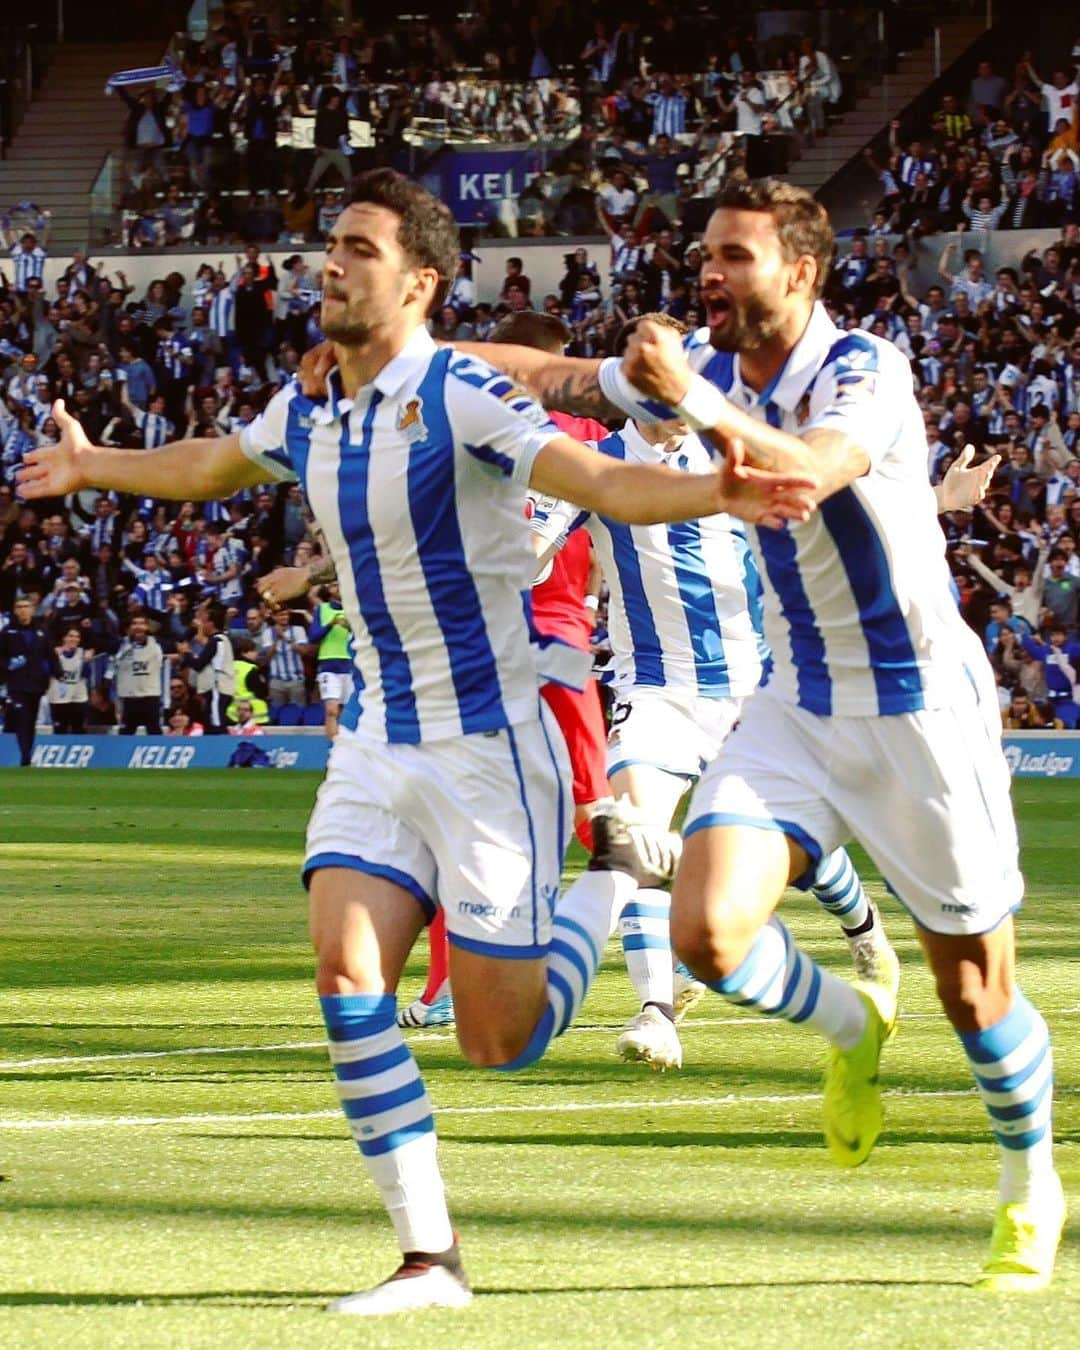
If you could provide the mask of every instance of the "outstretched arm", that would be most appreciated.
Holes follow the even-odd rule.
[[[568,437],[559,435],[546,443],[536,455],[528,482],[531,489],[629,524],[649,524],[694,519],[728,511],[746,520],[778,528],[788,519],[805,520],[811,514],[818,481],[813,470],[766,472],[747,467],[739,440],[729,441],[722,469],[705,474],[675,474],[663,465],[629,465],[596,453]]]
[[[454,350],[478,359],[506,374],[547,408],[601,420],[622,420],[626,414],[620,407],[608,401],[600,390],[598,382],[599,360],[556,356],[538,350],[512,344],[465,342],[453,342]],[[332,344],[324,343],[306,352],[301,362],[301,383],[306,396],[317,399],[326,397],[326,379],[336,362]]]
[[[172,500],[187,499],[205,500],[226,497],[243,488],[255,486],[266,480],[267,472],[244,454],[238,436],[177,441],[153,451],[117,449],[91,445],[80,424],[66,412],[63,401],[55,402],[53,412],[63,436],[57,445],[27,452],[17,476],[19,494],[29,499],[60,496],[94,486],[131,494]]]
[[[602,394],[597,381],[601,360],[555,356],[538,350],[510,344],[465,342],[453,344],[455,349],[485,361],[520,384],[546,407],[585,417],[607,420],[622,419],[626,414]]]

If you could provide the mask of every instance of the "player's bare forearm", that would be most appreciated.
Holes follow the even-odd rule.
[[[598,383],[600,360],[558,356],[509,343],[453,343],[455,349],[483,360],[521,385],[546,407],[578,416],[607,420],[622,419],[626,415],[603,396]]]
[[[309,586],[329,584],[337,580],[335,565],[331,557],[327,554],[314,557],[307,568]]]
[[[741,443],[733,442],[723,471],[700,475],[672,473],[666,465],[628,465],[597,454],[568,437],[558,437],[544,446],[533,463],[529,486],[545,495],[554,496],[627,524],[653,524],[699,518],[727,511],[754,522],[775,525],[786,519],[806,519],[812,508],[817,479],[813,473],[762,473],[743,464]]]
[[[171,500],[207,500],[225,497],[243,488],[255,486],[266,479],[266,471],[247,458],[240,447],[239,437],[185,439],[154,450],[128,450],[92,445],[76,422],[57,404],[62,437],[57,446],[39,448],[26,454],[18,478],[20,493],[29,498],[53,496],[92,487]]]
[[[626,465],[597,456],[600,461],[591,475],[576,475],[571,483],[561,474],[549,476],[540,468],[540,458],[530,484],[541,491],[562,497],[586,509],[625,523],[644,525],[691,519],[716,513],[726,508],[718,474],[695,475],[675,474],[662,465]]]
[[[821,429],[810,430],[800,437],[758,421],[730,404],[725,410],[724,425],[704,434],[719,449],[725,452],[732,437],[742,440],[747,462],[755,468],[779,474],[810,475],[819,481],[813,495],[817,503],[824,500],[866,473],[870,466],[869,453],[842,433]]]
[[[279,605],[288,600],[307,595],[308,591],[316,586],[328,584],[336,580],[336,570],[332,559],[327,555],[320,555],[313,558],[307,565],[298,567],[280,567],[271,571],[257,584],[262,598],[271,604]]]

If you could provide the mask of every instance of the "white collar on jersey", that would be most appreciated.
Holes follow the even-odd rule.
[[[421,367],[426,367],[438,347],[425,327],[422,325],[413,331],[400,351],[376,375],[370,383],[385,398],[393,398]],[[339,419],[353,408],[355,400],[343,396],[339,370],[335,365],[327,379],[329,396],[325,404],[316,407],[311,415],[317,423],[330,423]]]
[[[639,462],[677,465],[680,451],[665,452],[661,447],[646,440],[632,419],[628,419],[618,433]],[[711,459],[711,453],[696,434],[692,433],[684,441],[683,454],[703,454],[707,459]]]
[[[838,331],[821,302],[815,302],[807,326],[772,385],[759,393],[742,384],[738,356],[735,361],[735,383],[741,385],[747,404],[771,402],[791,413],[797,408],[809,385],[820,369],[826,355],[837,340]]]

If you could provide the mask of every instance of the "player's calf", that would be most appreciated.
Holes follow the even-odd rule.
[[[948,935],[919,931],[936,980],[939,996],[967,1057],[1000,1152],[999,1196],[989,1255],[977,1284],[993,1292],[1032,1292],[1045,1288],[1051,1280],[1065,1215],[1064,1199],[1053,1161],[1052,1117],[1053,1097],[1053,1057],[1047,1022],[1014,983],[1014,940],[1011,919],[986,934]]]

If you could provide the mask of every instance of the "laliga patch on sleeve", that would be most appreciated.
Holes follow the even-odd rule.
[[[869,373],[848,373],[837,376],[834,400],[834,405],[841,405],[864,401],[874,396],[876,385],[876,376]]]

